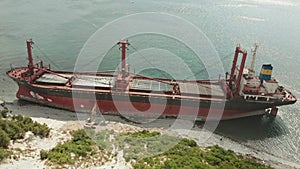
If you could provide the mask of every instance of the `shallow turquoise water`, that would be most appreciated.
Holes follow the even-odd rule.
[[[89,37],[97,30],[109,22],[126,15],[143,12],[164,12],[184,18],[203,31],[210,40],[221,58],[225,70],[229,71],[233,53],[236,44],[240,44],[250,52],[250,48],[257,40],[260,44],[256,67],[257,71],[262,63],[272,63],[274,67],[274,75],[278,81],[288,88],[300,99],[300,78],[299,74],[300,58],[300,50],[298,46],[300,41],[300,2],[280,0],[252,0],[248,1],[238,0],[205,1],[193,0],[180,1],[176,0],[169,1],[155,0],[150,1],[142,0],[129,1],[103,0],[78,1],[74,0],[55,0],[51,1],[21,0],[17,1],[1,0],[0,5],[0,95],[0,99],[11,101],[15,99],[17,87],[12,81],[6,77],[5,71],[9,69],[9,65],[24,65],[26,61],[25,39],[31,38],[35,41],[41,51],[34,47],[35,59],[42,59],[48,63],[52,64],[52,68],[62,70],[72,70],[80,50]],[[299,124],[300,103],[280,108],[279,116],[273,125],[268,126],[258,123],[259,127],[243,122],[243,131],[230,127],[227,122],[222,132],[226,135],[236,138],[245,144],[270,153],[288,160],[300,163],[300,135]],[[174,41],[170,41],[171,46],[165,46],[165,50],[171,50],[176,54],[189,57],[187,61],[195,73],[200,71],[199,77],[206,78],[206,72],[202,71],[203,65],[187,50],[175,50],[181,46]],[[153,36],[139,36],[131,39],[136,49],[146,48],[149,37],[154,48],[161,41],[167,41]],[[113,49],[106,59],[101,68],[110,69],[116,67],[119,56],[115,57],[118,53],[118,49]],[[152,76],[162,76],[155,71],[143,72]],[[176,65],[168,65],[176,69]],[[255,132],[252,129],[260,130]],[[238,125],[239,121],[234,123]]]

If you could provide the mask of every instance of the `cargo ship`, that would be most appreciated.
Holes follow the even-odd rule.
[[[187,118],[197,120],[213,120],[219,117],[222,120],[261,115],[268,114],[276,116],[278,111],[279,106],[294,104],[297,100],[291,92],[279,84],[272,76],[273,66],[265,63],[262,67],[259,75],[255,75],[254,67],[257,47],[255,48],[250,69],[245,67],[247,55],[247,51],[243,50],[239,45],[236,47],[231,70],[224,78],[204,80],[186,80],[155,78],[129,72],[126,62],[126,54],[129,43],[126,41],[117,42],[120,47],[121,69],[112,71],[82,72],[71,72],[51,70],[50,66],[44,66],[42,60],[34,64],[32,50],[33,40],[27,40],[28,65],[23,67],[12,67],[6,74],[17,83],[19,88],[15,97],[28,101],[53,107],[65,109],[73,111],[90,112],[96,106],[99,113],[115,115],[124,115],[142,117],[174,117]],[[237,65],[239,60],[241,60],[239,66]]]

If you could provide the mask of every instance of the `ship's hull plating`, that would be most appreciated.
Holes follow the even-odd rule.
[[[266,103],[248,102],[240,98],[232,100],[226,100],[225,98],[222,100],[218,99],[214,101],[210,100],[206,100],[184,99],[176,97],[156,97],[141,95],[135,95],[126,93],[110,92],[99,92],[95,93],[92,91],[79,91],[67,89],[45,88],[40,88],[29,84],[24,81],[18,81],[19,89],[16,96],[21,99],[49,106],[80,112],[89,112],[95,103],[96,100],[100,112],[106,114],[124,115],[125,116],[129,115],[149,117],[168,116],[174,116],[184,118],[202,120],[231,119],[264,114],[266,109],[280,105],[280,103]]]

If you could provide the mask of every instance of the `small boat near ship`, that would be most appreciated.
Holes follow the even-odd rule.
[[[239,46],[236,46],[231,72],[226,74],[225,79],[207,80],[185,80],[154,78],[128,72],[126,62],[126,52],[129,41],[120,41],[121,57],[122,65],[121,70],[114,71],[115,75],[108,71],[86,72],[71,72],[50,70],[50,66],[44,66],[42,60],[34,64],[32,54],[32,40],[26,40],[29,64],[23,67],[14,67],[5,73],[17,83],[19,88],[16,97],[24,100],[58,108],[74,111],[90,112],[96,104],[100,112],[104,114],[137,116],[142,117],[164,116],[166,117],[170,116],[200,120],[210,120],[209,114],[215,115],[219,115],[222,120],[238,118],[258,115],[269,114],[276,116],[279,106],[294,104],[297,100],[291,92],[279,84],[272,76],[272,65],[268,64],[263,65],[259,75],[255,75],[254,66],[256,51],[255,49],[252,62],[250,69],[245,68],[247,52]],[[237,66],[238,58],[242,56],[240,66]]]

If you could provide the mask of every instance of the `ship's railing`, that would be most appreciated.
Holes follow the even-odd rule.
[[[296,97],[289,91],[285,89],[284,88],[282,93],[284,94],[283,99],[283,101],[297,101]]]
[[[243,96],[245,100],[252,100],[259,101],[257,100],[269,101],[271,99],[275,99],[275,97],[271,96],[255,95],[244,94]]]
[[[43,61],[40,61],[36,63],[35,64],[34,66],[38,68],[43,68],[44,66],[43,65]]]

